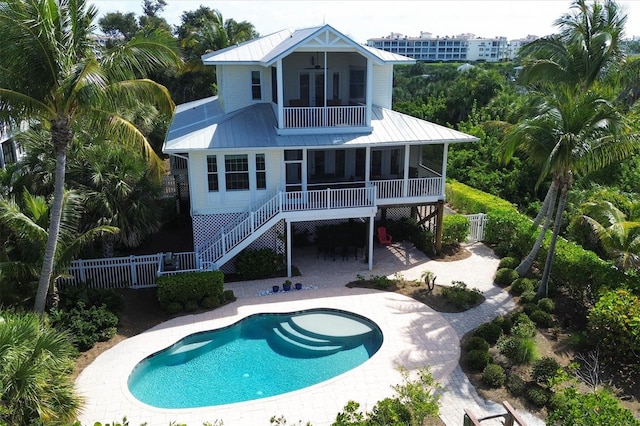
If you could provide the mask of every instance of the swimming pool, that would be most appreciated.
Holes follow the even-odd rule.
[[[135,366],[128,380],[129,391],[140,401],[159,408],[194,408],[260,399],[300,389],[322,382],[352,369],[365,362],[379,350],[383,339],[381,330],[374,322],[364,317],[345,311],[322,308],[289,313],[267,313],[251,315],[228,327],[189,335],[173,345],[146,358]]]

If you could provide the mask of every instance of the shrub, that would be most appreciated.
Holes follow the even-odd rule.
[[[274,250],[264,248],[255,250],[251,249],[245,249],[236,256],[235,264],[236,272],[241,276],[243,280],[252,280],[277,276],[283,272],[286,266],[282,255],[277,254]]]
[[[228,289],[230,290],[224,290],[223,293],[223,298],[224,302],[228,302],[235,301],[236,299],[233,290]]]
[[[467,287],[465,283],[460,281],[452,281],[452,287],[446,287],[442,289],[442,296],[459,309],[467,309],[478,301],[481,296],[481,292],[477,289],[467,290]]]
[[[80,301],[73,309],[67,311],[59,309],[52,309],[50,316],[52,325],[58,329],[67,331],[71,335],[74,346],[80,351],[85,351],[91,349],[97,342],[108,340],[115,335],[117,330],[118,318],[115,314],[107,309],[106,305],[87,307],[84,302]]]
[[[510,290],[514,295],[520,295],[526,292],[534,292],[536,288],[536,283],[532,280],[528,278],[518,278],[512,282]]]
[[[453,244],[457,245],[465,241],[469,233],[469,227],[470,223],[468,218],[460,214],[456,214],[452,215],[446,215],[443,219],[443,227],[442,240],[443,244]]]
[[[496,324],[492,323],[484,323],[475,330],[473,335],[484,339],[490,344],[495,344],[503,333],[501,327]]]
[[[552,327],[555,323],[552,316],[549,313],[539,309],[535,309],[530,315],[532,321],[539,327],[547,328]]]
[[[540,309],[544,311],[549,313],[553,313],[555,310],[555,303],[552,299],[548,298],[543,298],[539,300],[537,304]]]
[[[519,278],[518,274],[515,270],[508,268],[502,268],[497,270],[494,280],[496,284],[502,287],[506,287],[512,284],[512,282]]]
[[[79,302],[83,302],[87,308],[94,306],[100,306],[105,305],[108,310],[114,313],[120,313],[124,307],[124,298],[113,289],[89,288],[86,283],[82,283],[75,286],[69,285],[60,286],[59,291],[60,300],[58,309],[69,310],[77,306]]]
[[[163,309],[170,313],[176,313],[180,311],[173,311],[179,304],[182,309],[189,311],[197,309],[203,302],[207,298],[213,298],[218,301],[223,298],[223,273],[219,271],[209,271],[205,272],[186,272],[181,274],[160,276],[157,280],[158,299]],[[170,310],[168,305],[172,305]],[[211,303],[210,299],[207,303]]]
[[[556,376],[557,372],[560,368],[560,364],[553,358],[549,357],[544,357],[533,362],[531,376],[534,381],[539,384],[544,386],[548,386],[549,380]]]
[[[477,349],[468,352],[465,357],[465,361],[467,365],[471,370],[479,372],[483,370],[492,360],[492,358],[488,351]]]
[[[482,373],[481,380],[483,383],[491,387],[500,387],[504,385],[506,378],[504,368],[499,365],[495,364],[488,364],[484,369]]]
[[[593,335],[593,339],[599,342],[604,354],[609,356],[613,359],[628,362],[640,362],[640,298],[623,289],[605,292],[588,314],[588,326]]]
[[[222,304],[219,298],[217,297],[212,296],[208,296],[203,299],[201,303],[201,306],[206,309],[213,309],[218,307]]]
[[[177,302],[170,302],[164,308],[167,313],[172,315],[183,311],[183,305]]]
[[[519,260],[514,257],[510,256],[506,256],[508,257],[503,257],[500,261],[498,267],[498,269],[505,268],[514,269],[514,271],[519,264]]]
[[[527,400],[537,407],[544,407],[549,400],[550,396],[550,392],[547,390],[537,385],[530,387],[526,392],[526,396]]]
[[[537,329],[534,323],[526,314],[522,313],[518,315],[514,325],[511,330],[511,334],[518,337],[523,338],[530,338],[534,337],[537,333]]]
[[[539,310],[537,304],[530,302],[529,302],[522,305],[522,312],[523,312],[529,316],[534,312]]]
[[[537,296],[535,291],[526,291],[521,294],[520,298],[520,302],[523,303],[529,303],[535,301],[535,300]]]
[[[504,334],[511,332],[510,331],[513,326],[513,323],[509,315],[504,315],[496,317],[492,321],[492,323],[497,325],[500,326]]]
[[[599,390],[595,392],[583,394],[579,392],[573,387],[569,387],[555,394],[560,395],[559,402],[553,404],[554,409],[550,413],[547,420],[549,424],[564,426],[590,426],[599,425],[640,426],[640,421],[635,419],[631,411],[620,406],[619,401],[612,394],[605,390]]]
[[[524,380],[517,374],[514,373],[507,376],[505,384],[507,388],[512,395],[517,396],[521,395],[524,391],[526,386]]]
[[[488,351],[490,346],[489,344],[484,338],[475,336],[469,339],[467,343],[465,345],[465,350],[468,351],[479,349],[479,350]]]
[[[410,424],[411,420],[411,414],[406,406],[397,398],[386,398],[379,401],[375,404],[369,417],[371,424]]]
[[[535,342],[530,338],[523,338],[515,336],[503,336],[498,341],[497,346],[500,353],[509,359],[512,363],[519,364],[528,364],[536,358],[536,351]]]

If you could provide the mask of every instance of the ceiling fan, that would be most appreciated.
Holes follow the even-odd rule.
[[[317,51],[315,57],[312,54],[311,59],[311,65],[310,67],[306,67],[305,69],[314,70],[318,70],[329,69],[328,67],[324,67],[320,65],[319,57],[319,53]],[[325,62],[326,60],[326,52],[325,54]]]

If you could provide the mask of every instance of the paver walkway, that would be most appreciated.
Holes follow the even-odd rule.
[[[289,421],[308,420],[316,426],[330,424],[345,403],[341,398],[347,395],[363,404],[361,409],[370,410],[376,401],[392,394],[391,385],[400,382],[393,366],[399,364],[411,369],[430,364],[434,377],[446,388],[441,399],[440,417],[449,426],[462,426],[465,408],[470,408],[479,417],[505,410],[498,404],[484,403],[458,366],[460,338],[475,327],[513,309],[514,305],[507,292],[492,283],[499,261],[487,246],[477,243],[465,246],[473,253],[469,258],[453,262],[433,261],[411,246],[399,244],[384,248],[375,247],[374,270],[369,271],[363,261],[316,258],[314,249],[298,250],[293,262],[303,275],[293,278],[313,290],[263,296],[272,285],[282,284],[283,278],[226,284],[240,300],[220,309],[193,316],[188,315],[162,324],[142,334],[126,340],[103,354],[81,374],[77,381],[78,388],[87,398],[87,408],[81,419],[84,424],[117,420],[125,414],[134,425],[138,419],[152,425],[164,426],[171,421],[184,422],[190,425],[201,425],[203,419],[210,421],[221,418],[225,425],[266,425],[269,416],[284,413]],[[263,312],[267,304],[270,312],[287,312],[314,307],[319,304],[363,314],[376,321],[385,333],[385,345],[371,360],[352,371],[319,385],[266,400],[217,407],[169,412],[140,404],[126,390],[126,378],[139,359],[178,340],[185,334],[227,325],[254,312]],[[425,270],[434,271],[439,285],[448,285],[453,281],[461,281],[482,291],[487,301],[479,306],[463,313],[440,314],[412,299],[391,293],[345,288],[346,283],[356,279],[356,275],[401,275],[408,279],[418,279]],[[519,411],[531,426],[545,424],[534,417]],[[490,426],[500,422],[482,422]]]

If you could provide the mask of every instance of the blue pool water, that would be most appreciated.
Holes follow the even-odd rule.
[[[283,314],[259,314],[250,316],[226,328],[193,334],[143,360],[135,367],[128,380],[129,391],[140,401],[159,408],[190,408],[217,405],[263,398],[289,392],[316,384],[341,374],[365,362],[381,347],[383,337],[379,327],[368,319],[348,312],[329,309],[314,309],[305,311]]]

